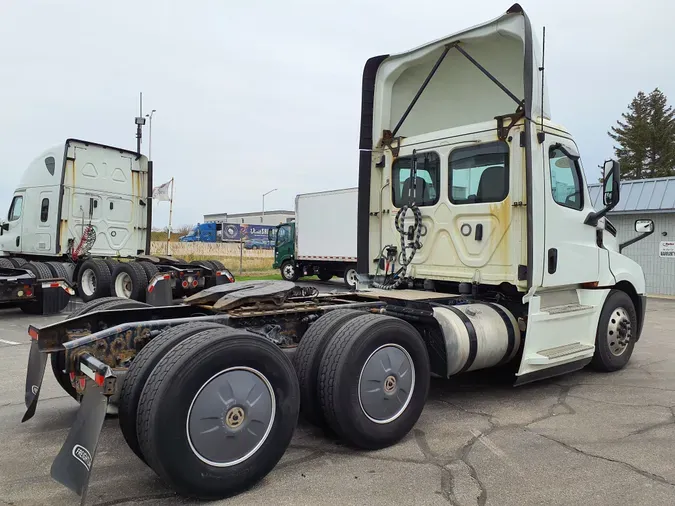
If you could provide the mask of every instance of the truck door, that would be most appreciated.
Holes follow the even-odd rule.
[[[543,164],[545,196],[545,244],[543,262],[543,287],[552,287],[599,281],[599,258],[600,250],[596,241],[596,227],[584,224],[587,215],[594,210],[586,186],[578,152],[574,143],[568,139],[547,134],[546,139]]]
[[[25,198],[25,191],[15,193],[9,209],[7,217],[7,222],[3,223],[0,229],[0,251],[11,253],[16,253],[21,252],[22,242],[22,228],[23,222],[22,218]]]

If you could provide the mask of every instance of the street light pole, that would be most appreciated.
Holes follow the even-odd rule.
[[[153,109],[150,114],[146,114],[146,117],[150,118],[149,119],[149,144],[148,159],[152,161],[151,150],[152,130],[152,120],[153,116],[156,111],[157,110]]]
[[[261,223],[264,223],[265,207],[265,196],[277,190],[276,188],[267,192],[262,195],[262,210]]]

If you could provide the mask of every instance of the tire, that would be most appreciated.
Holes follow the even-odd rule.
[[[0,257],[0,268],[14,269],[16,267],[15,266],[8,258]]]
[[[321,361],[327,344],[339,328],[349,321],[364,314],[363,311],[342,309],[328,312],[313,323],[305,333],[296,349],[293,361],[298,378],[300,388],[301,414],[305,420],[319,427],[327,426],[320,404],[317,388],[319,379],[319,372]]]
[[[145,294],[148,284],[146,272],[139,262],[120,262],[115,268],[112,275],[112,282],[110,286],[110,293],[114,296],[140,301],[145,301]]]
[[[591,365],[594,369],[604,372],[612,372],[623,368],[629,361],[635,345],[635,340],[634,336],[638,328],[637,312],[631,299],[626,293],[618,290],[611,290],[605,302],[598,324],[598,328],[596,333],[595,350]],[[622,346],[621,341],[625,342]]]
[[[119,421],[121,430],[128,445],[131,449],[141,460],[145,461],[139,445],[136,429],[138,403],[145,385],[152,372],[161,359],[175,346],[196,334],[205,330],[223,328],[223,325],[211,322],[194,322],[175,326],[163,331],[149,342],[134,358],[128,370],[123,383],[120,397],[119,414]]]
[[[430,372],[429,359],[425,343],[415,328],[405,321],[388,316],[367,314],[349,321],[341,327],[330,342],[321,361],[318,390],[324,416],[331,429],[349,444],[358,448],[373,450],[388,447],[405,437],[418,420],[424,407],[429,388]],[[379,381],[380,388],[373,390],[373,381]],[[410,394],[402,396],[407,390]]]
[[[102,259],[103,262],[107,265],[109,270],[112,276],[112,273],[114,269],[118,264],[119,262],[109,259]]]
[[[30,272],[35,276],[38,281],[44,279],[48,279],[52,278],[52,273],[48,266],[41,262],[29,262],[20,267]]]
[[[155,264],[148,262],[137,262],[137,264],[141,266],[145,272],[148,282],[149,283],[152,278],[157,274],[159,273],[159,269],[158,268]]]
[[[53,278],[60,278],[68,280],[68,273],[64,265],[60,262],[50,261],[52,262],[46,262],[45,264],[49,269]]]
[[[330,272],[322,269],[318,271],[317,277],[322,281],[328,281],[333,278],[333,274]]]
[[[86,302],[106,296],[110,294],[111,280],[111,275],[107,265],[103,260],[97,259],[89,259],[83,263],[78,272],[78,292],[82,300]]]
[[[346,286],[350,288],[356,288],[357,284],[357,280],[356,277],[357,271],[355,266],[348,266],[344,272],[343,279]]]
[[[69,320],[98,310],[113,309],[117,308],[122,309],[122,304],[128,304],[132,301],[137,307],[148,306],[146,304],[115,297],[102,297],[104,298],[94,300],[85,304],[67,318]],[[72,385],[68,376],[64,371],[65,367],[65,354],[61,352],[50,353],[50,359],[52,371],[58,383],[66,393],[79,402],[80,398],[75,389]]]
[[[9,259],[13,264],[16,267],[21,267],[27,263],[28,263],[25,259],[16,257],[10,257]]]
[[[245,490],[259,481],[273,469],[290,443],[297,421],[299,410],[299,386],[290,360],[275,344],[241,330],[225,328],[204,331],[177,345],[160,361],[147,381],[138,404],[137,434],[142,452],[150,465],[163,481],[181,495],[202,499],[221,499]],[[236,426],[247,422],[247,412],[240,409],[248,403],[249,395],[257,395],[255,416],[259,421],[258,437],[252,432],[241,430],[238,434],[255,436],[249,442],[235,439]],[[212,392],[219,385],[213,380],[230,386],[234,401],[224,414],[222,401],[211,402],[209,397],[224,391]],[[195,423],[203,423],[188,437],[193,406]],[[227,445],[220,445],[224,435],[229,435]],[[203,437],[193,441],[196,432]],[[220,465],[212,465],[216,458]]]
[[[285,260],[282,264],[280,269],[282,278],[287,281],[291,281],[293,282],[299,280],[299,275],[296,267],[293,261],[289,260]]]

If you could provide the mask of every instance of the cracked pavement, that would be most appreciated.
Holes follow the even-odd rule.
[[[626,369],[608,375],[587,370],[515,388],[489,371],[468,374],[449,380],[434,380],[426,407],[414,430],[396,446],[373,452],[358,452],[344,446],[309,425],[301,423],[283,459],[263,481],[246,493],[214,504],[233,505],[267,504],[284,505],[352,504],[479,505],[675,505],[675,341],[671,336],[675,323],[675,301],[650,299],[644,332]],[[51,374],[47,374],[36,416],[26,424],[19,424],[23,411],[23,386],[28,349],[27,325],[30,318],[14,310],[0,310],[0,338],[21,343],[0,345],[0,505],[75,505],[77,497],[50,479],[49,470],[75,416],[77,404],[62,393]],[[107,418],[99,445],[86,504],[102,506],[194,504],[173,494],[127,447],[114,418]]]

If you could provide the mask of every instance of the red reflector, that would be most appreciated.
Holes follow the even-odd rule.
[[[154,285],[152,285],[148,287],[148,292],[151,293],[154,291]]]
[[[164,280],[166,280],[170,279],[171,276],[169,274],[165,274],[163,277]]]
[[[216,276],[221,276],[224,274],[220,271],[216,271]]]
[[[28,331],[29,335],[33,340],[37,340],[38,338],[38,331],[34,327],[30,326]]]
[[[59,283],[51,283],[50,286],[50,288],[58,288],[60,286]]]
[[[103,386],[105,379],[105,378],[102,374],[98,373],[96,373],[95,376],[95,381],[97,385],[102,386]]]
[[[198,285],[198,283],[196,280],[192,282],[192,286],[195,287],[199,286]]]
[[[27,289],[24,291],[24,295],[28,297],[31,297],[33,293],[30,289]]]
[[[69,374],[71,382],[72,383],[75,379],[75,372],[70,372]]]
[[[187,281],[183,281],[182,283],[182,287],[184,288],[188,288],[189,285]]]

